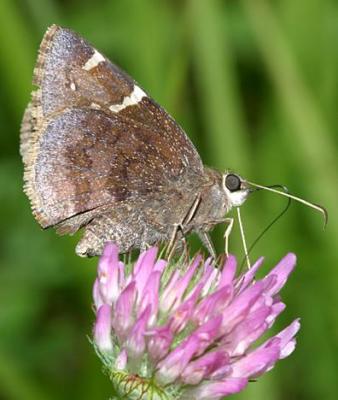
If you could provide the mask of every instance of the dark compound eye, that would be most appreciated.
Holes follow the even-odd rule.
[[[233,174],[228,174],[226,177],[225,182],[226,188],[232,192],[239,190],[241,186],[241,180],[237,175]]]

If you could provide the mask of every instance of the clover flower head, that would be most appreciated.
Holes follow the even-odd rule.
[[[223,268],[217,269],[209,258],[204,262],[201,256],[196,256],[191,263],[179,262],[173,264],[157,257],[157,248],[153,247],[141,254],[134,265],[126,265],[119,260],[117,246],[108,242],[99,261],[97,278],[94,284],[93,293],[96,315],[94,330],[94,344],[110,376],[117,396],[132,399],[171,399],[216,400],[240,391],[247,385],[250,379],[254,379],[273,368],[277,360],[287,357],[295,349],[295,336],[300,326],[299,321],[295,320],[286,328],[261,344],[255,346],[255,342],[268,330],[285,307],[278,294],[295,266],[296,256],[288,253],[263,279],[256,280],[255,276],[264,259],[260,259],[248,270],[236,277],[236,258],[228,255]]]

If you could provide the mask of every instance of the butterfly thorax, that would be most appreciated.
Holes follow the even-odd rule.
[[[192,231],[208,231],[213,228],[213,226],[220,222],[231,208],[231,204],[229,204],[228,199],[224,191],[222,184],[222,174],[217,170],[210,168],[205,168],[205,182],[201,186],[195,195],[196,201],[196,209],[186,227],[186,231],[194,230]]]

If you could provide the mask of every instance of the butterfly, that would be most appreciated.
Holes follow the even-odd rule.
[[[72,30],[53,25],[44,34],[34,72],[32,100],[27,107],[22,121],[20,150],[24,165],[24,190],[30,201],[34,217],[42,228],[54,227],[59,234],[73,234],[82,228],[83,235],[76,247],[76,253],[81,256],[100,255],[106,241],[115,241],[122,253],[137,248],[143,249],[158,242],[167,242],[172,248],[184,240],[185,236],[191,232],[197,233],[211,254],[215,258],[215,251],[209,236],[210,230],[217,224],[231,221],[226,215],[232,208],[241,206],[250,192],[249,183],[238,175],[228,171],[222,172],[204,166],[196,149],[186,134],[170,115],[147,94],[134,80]]]

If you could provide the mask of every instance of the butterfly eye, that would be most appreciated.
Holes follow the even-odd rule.
[[[231,192],[233,192],[239,190],[241,187],[241,180],[237,175],[233,174],[228,174],[226,177],[225,181],[225,185],[227,189]]]

